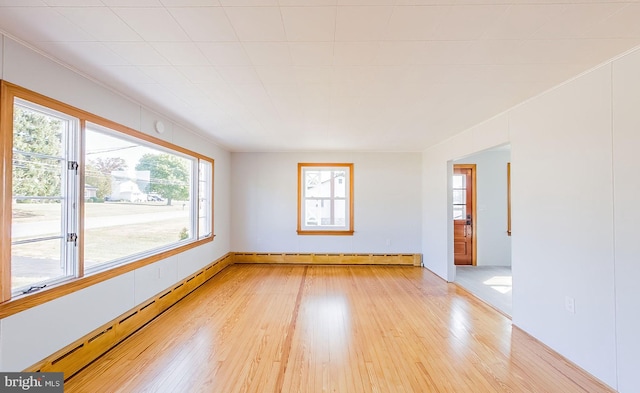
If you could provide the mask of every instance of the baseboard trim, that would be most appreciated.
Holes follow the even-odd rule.
[[[63,372],[66,380],[100,356],[105,353],[158,316],[225,268],[233,263],[233,252],[227,254],[175,284],[102,326],[51,355],[24,370],[28,372]]]
[[[389,265],[418,266],[422,266],[422,254],[352,254],[330,253],[257,253],[235,252],[233,258],[234,262],[239,264],[246,263],[283,264],[322,265]]]

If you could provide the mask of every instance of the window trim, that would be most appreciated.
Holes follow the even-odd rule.
[[[332,236],[339,235],[344,235],[348,236],[354,234],[354,197],[353,199],[354,189],[353,163],[298,163],[298,199],[297,230],[298,235],[328,235]],[[317,229],[313,230],[303,229],[302,222],[302,207],[303,201],[302,188],[304,183],[303,174],[303,168],[307,167],[344,167],[348,168],[349,176],[348,199],[348,204],[349,228],[344,230],[326,229],[327,230]]]
[[[0,223],[2,230],[0,237],[0,319],[20,312],[101,282],[213,241],[214,237],[214,206],[213,202],[214,176],[214,159],[112,121],[0,79],[0,176],[3,180],[0,185],[0,198],[4,206],[0,213]],[[11,243],[12,179],[13,107],[15,97],[76,117],[80,120],[80,156],[85,157],[84,135],[87,122],[111,129],[116,132],[193,157],[197,160],[203,160],[211,163],[211,236],[199,239],[196,235],[188,244],[179,244],[174,248],[161,250],[149,256],[90,274],[84,275],[84,238],[78,242],[78,276],[57,284],[53,284],[39,291],[23,295],[11,296]],[[85,198],[79,198],[79,234],[84,232],[84,218]],[[84,159],[82,159],[79,168],[80,190],[84,189],[85,176]]]

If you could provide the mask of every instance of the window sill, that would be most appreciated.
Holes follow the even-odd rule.
[[[57,285],[44,288],[41,290],[26,294],[20,294],[0,304],[0,319],[10,316],[88,287],[118,276],[142,267],[188,250],[213,241],[215,235],[186,244],[177,247],[136,261],[121,265],[86,276],[67,280]]]
[[[334,230],[297,230],[297,234],[300,235],[313,235],[340,236],[351,236],[355,233],[354,232],[353,230],[338,230],[340,231]]]

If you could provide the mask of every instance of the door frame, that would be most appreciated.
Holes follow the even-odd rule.
[[[476,176],[476,164],[457,164],[453,163],[453,169],[459,168],[460,169],[471,169],[472,195],[472,235],[472,266],[477,266],[477,230],[476,232],[477,224],[477,211],[478,209],[476,201],[477,201]],[[450,221],[453,222],[453,220],[450,215]],[[455,258],[454,260],[454,266],[455,264]],[[452,237],[453,240],[453,234]]]

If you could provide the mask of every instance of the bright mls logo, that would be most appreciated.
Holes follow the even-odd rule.
[[[0,393],[25,392],[48,393],[63,393],[64,389],[64,376],[62,372],[31,373],[25,372],[5,372],[0,374]]]

